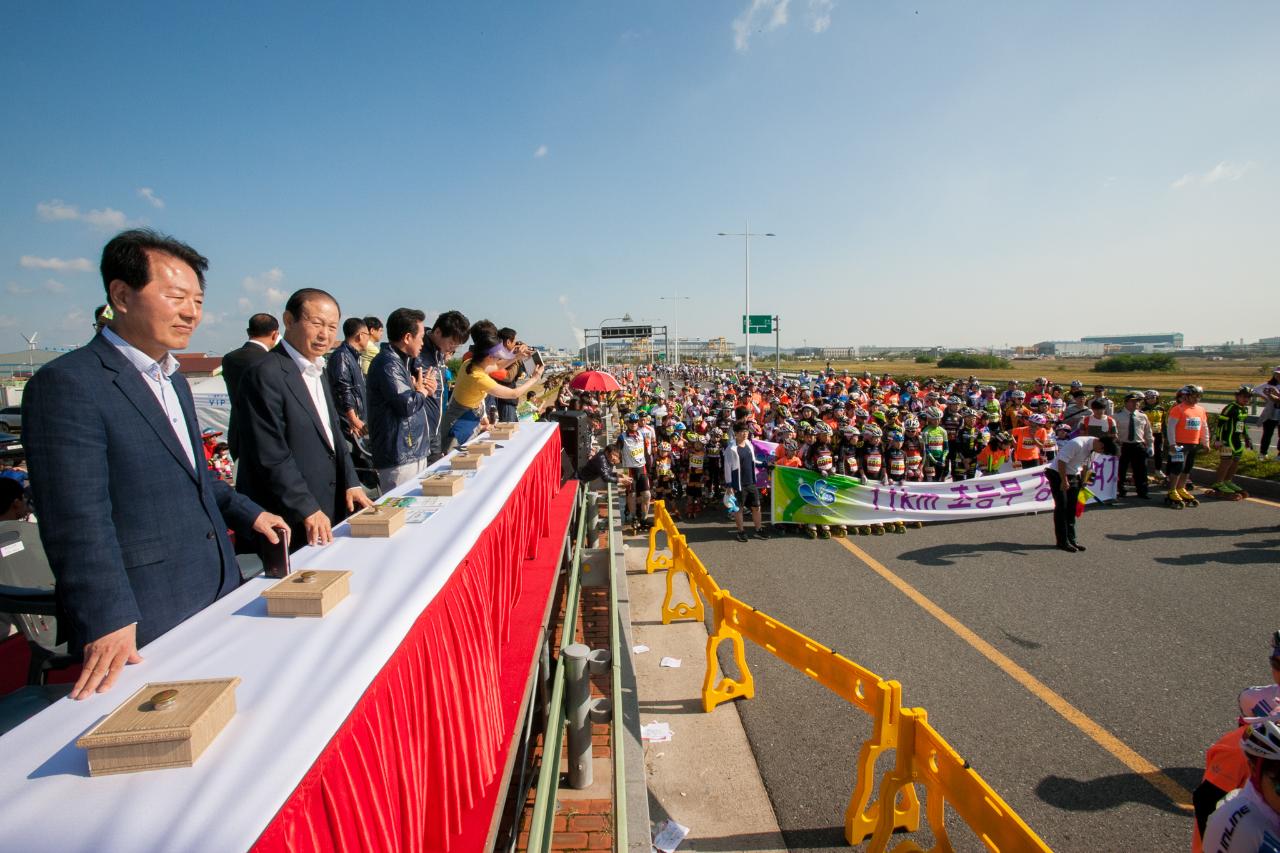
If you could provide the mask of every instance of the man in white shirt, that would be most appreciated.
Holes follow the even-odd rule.
[[[1117,447],[1114,438],[1107,436],[1099,437],[1082,436],[1060,442],[1057,455],[1045,472],[1052,489],[1054,504],[1054,525],[1056,548],[1071,553],[1081,552],[1087,549],[1076,541],[1076,509],[1084,470],[1094,453],[1116,455]]]
[[[340,310],[335,299],[324,291],[307,288],[292,294],[283,313],[285,331],[282,343],[249,370],[243,381],[239,396],[245,407],[242,428],[242,451],[236,489],[284,517],[291,527],[291,549],[307,544],[325,545],[332,540],[332,527],[354,510],[371,504],[359,481],[346,443],[342,440],[338,415],[324,371],[325,355],[336,342]]]

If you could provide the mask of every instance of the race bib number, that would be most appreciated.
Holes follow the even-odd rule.
[[[1170,450],[1169,455],[1170,461],[1179,463],[1185,461],[1185,454],[1181,446],[1176,446]]]
[[[865,466],[868,473],[874,475],[880,472],[882,465],[882,455],[879,453],[867,453],[865,461]]]
[[[1235,429],[1234,431],[1238,434],[1244,434],[1246,427],[1245,421],[1242,419],[1235,424]]]
[[[1023,436],[1022,447],[1028,449],[1035,447],[1036,445],[1035,439],[1031,436]]]
[[[1189,431],[1195,432],[1201,430],[1202,420],[1198,417],[1188,417],[1186,421],[1186,426]]]
[[[695,454],[690,456],[689,461],[689,465],[691,469],[702,469],[704,465],[704,458],[703,454]]]
[[[900,476],[905,473],[906,461],[904,457],[899,456],[890,458],[889,468],[891,475]]]
[[[937,454],[942,452],[945,443],[941,437],[934,437],[932,436],[927,439],[926,445],[929,452]]]

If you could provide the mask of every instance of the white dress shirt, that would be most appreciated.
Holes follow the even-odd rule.
[[[1083,467],[1090,459],[1093,454],[1094,437],[1083,436],[1061,442],[1053,464],[1055,471],[1059,464],[1064,468],[1068,476],[1080,474]]]
[[[102,335],[140,372],[145,383],[155,396],[179,443],[185,452],[192,467],[196,471],[196,457],[180,402],[173,385],[171,375],[178,370],[178,362],[171,353],[166,353],[163,362],[158,362],[124,340],[109,327],[103,329]]]
[[[325,373],[325,357],[319,357],[314,362],[307,359],[286,341],[282,339],[281,343],[299,370],[310,395],[330,448],[335,448],[331,425],[327,415],[328,409],[324,391]]]

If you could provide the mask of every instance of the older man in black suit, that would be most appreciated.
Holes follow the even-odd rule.
[[[210,472],[204,460],[191,392],[171,352],[185,349],[201,318],[207,260],[188,245],[141,228],[116,235],[103,250],[101,271],[114,317],[90,343],[43,366],[26,386],[23,402],[24,432],[42,539],[52,569],[70,651],[83,652],[84,666],[71,695],[77,700],[111,688],[124,666],[142,661],[138,649],[240,585],[241,577],[227,532],[228,522],[247,535],[250,528],[273,542],[284,521],[236,493]]]
[[[291,550],[306,544],[328,544],[332,539],[332,525],[344,519],[351,511],[371,504],[361,486],[341,432],[340,421],[324,371],[325,356],[334,346],[341,311],[334,297],[322,290],[307,288],[295,292],[288,300],[283,314],[285,330],[281,343],[250,369],[244,378],[238,394],[244,407],[241,429],[242,450],[236,490],[284,517],[291,527]]]
[[[263,358],[276,345],[279,338],[279,323],[273,315],[258,312],[249,318],[247,331],[248,339],[240,348],[226,353],[222,360],[222,374],[231,403],[231,411],[227,435],[229,451],[233,459],[239,459],[239,418],[237,397],[240,381],[251,366]]]

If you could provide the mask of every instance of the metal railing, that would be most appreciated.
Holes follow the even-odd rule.
[[[583,484],[577,507],[578,519],[564,602],[565,613],[558,652],[551,678],[549,706],[526,850],[532,853],[550,852],[554,833],[555,806],[561,782],[560,759],[568,731],[570,736],[569,783],[578,786],[589,784],[591,775],[591,721],[600,721],[606,706],[579,696],[571,703],[572,676],[585,681],[585,668],[603,661],[599,652],[590,652],[583,661],[585,647],[575,642],[582,588],[583,556],[588,544],[586,537],[595,535],[599,504]],[[623,740],[621,656],[617,579],[613,547],[617,520],[613,489],[611,485],[603,495],[608,507],[607,517],[609,544],[607,556],[609,595],[611,693],[608,710],[611,725],[614,807],[614,850],[625,850],[627,846],[625,775],[625,761],[622,748]],[[585,734],[585,767],[574,742],[574,729]]]

